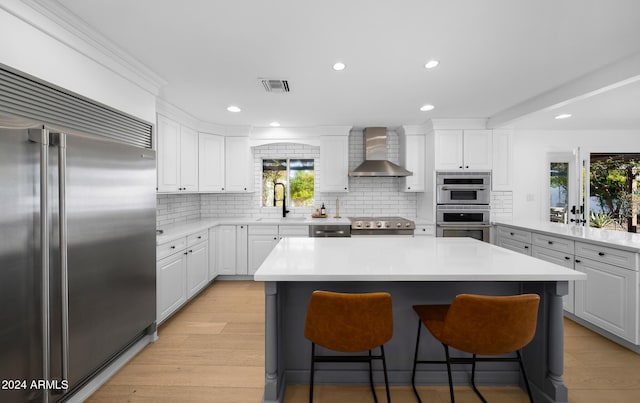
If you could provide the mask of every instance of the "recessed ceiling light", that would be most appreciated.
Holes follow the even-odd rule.
[[[345,69],[346,67],[346,65],[345,64],[341,62],[338,62],[333,65],[333,69],[337,71],[341,71]]]
[[[232,105],[226,108],[229,112],[233,112],[236,113],[241,111],[241,109],[239,107]]]
[[[566,114],[562,114],[555,116],[555,119],[559,120],[564,119],[570,118],[573,115],[569,114],[565,113]]]
[[[269,125],[272,127],[280,127],[280,123],[276,121],[272,122]]]
[[[435,106],[430,104],[426,104],[421,107],[420,108],[421,111],[430,111],[434,109],[435,107]]]
[[[424,67],[428,69],[434,68],[439,65],[439,61],[437,60],[431,60],[427,62]]]

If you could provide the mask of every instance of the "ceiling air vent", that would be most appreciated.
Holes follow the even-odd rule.
[[[285,93],[290,92],[289,84],[287,80],[270,79],[259,79],[263,86],[266,92]]]

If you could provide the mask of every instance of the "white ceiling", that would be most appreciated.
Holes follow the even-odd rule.
[[[276,120],[286,127],[304,127],[321,125],[390,126],[422,124],[431,118],[492,118],[549,91],[562,89],[568,82],[640,53],[640,1],[634,0],[405,0],[378,2],[367,0],[326,0],[318,2],[295,0],[246,0],[224,1],[196,0],[169,1],[147,0],[56,0],[96,31],[168,82],[160,91],[160,97],[206,123],[263,127]],[[564,105],[573,118],[561,122],[550,118],[556,111],[536,104],[536,109],[524,108],[522,121],[510,119],[509,124],[525,128],[589,128],[604,125],[608,128],[640,128],[640,84],[636,83]],[[292,90],[289,94],[266,93],[258,81],[259,77],[288,79]],[[433,57],[441,62],[437,68],[428,71],[423,64]],[[337,61],[345,62],[348,68],[338,73],[330,68]],[[431,112],[421,112],[418,108],[427,102],[437,107]],[[226,106],[239,105],[242,113],[229,113]]]

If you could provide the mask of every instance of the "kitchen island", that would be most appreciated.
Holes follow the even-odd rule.
[[[567,389],[563,381],[563,320],[562,297],[568,291],[568,281],[587,279],[584,274],[469,238],[437,238],[427,237],[405,238],[366,237],[362,238],[294,238],[281,240],[255,274],[254,280],[265,282],[266,322],[265,381],[264,402],[283,402],[286,384],[308,384],[310,344],[302,335],[308,301],[312,292],[318,289],[342,292],[363,292],[386,291],[392,294],[394,321],[394,336],[385,346],[390,384],[410,385],[417,319],[412,309],[413,304],[448,303],[459,293],[475,293],[493,295],[536,293],[541,297],[536,335],[530,345],[524,349],[524,358],[534,395],[537,402],[567,402]],[[369,381],[364,367],[338,365],[326,363],[317,369],[315,377],[318,384],[364,384]],[[510,363],[479,365],[477,379],[478,384],[517,385],[521,382],[518,368]],[[446,385],[447,379],[445,366],[421,366],[415,378],[418,385]],[[421,339],[421,359],[440,360],[444,355],[442,346],[429,336]],[[453,375],[455,384],[467,384],[470,369],[465,366],[455,366]],[[376,380],[381,380],[380,372],[374,374]]]

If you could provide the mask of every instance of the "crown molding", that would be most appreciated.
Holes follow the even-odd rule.
[[[40,31],[136,85],[155,96],[159,94],[160,88],[166,85],[167,81],[118,47],[56,1],[36,0],[4,0],[0,6],[4,10]]]

